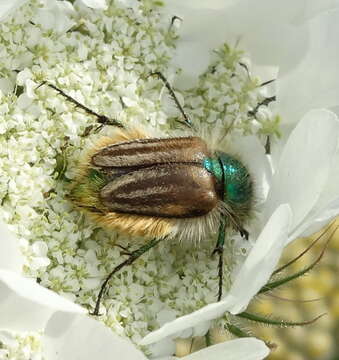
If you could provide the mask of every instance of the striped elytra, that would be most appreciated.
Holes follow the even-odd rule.
[[[112,178],[100,191],[100,197],[103,203],[109,210],[126,213],[173,218],[180,218],[200,216],[205,215],[216,206],[218,199],[215,189],[215,178],[202,165],[204,158],[209,156],[206,145],[199,137],[182,137],[184,138],[154,139],[139,140],[117,144],[104,148],[92,157],[92,164],[102,170],[110,178],[116,169],[124,171],[124,175]]]
[[[94,166],[102,167],[123,168],[130,167],[139,168],[143,166],[152,166],[160,164],[179,163],[184,163],[188,164],[192,163],[201,164],[204,159],[209,156],[209,154],[206,143],[200,137],[179,137],[181,138],[147,139],[139,139],[131,141],[113,144],[102,149],[98,153],[94,154],[91,161]]]
[[[205,169],[195,164],[172,163],[170,164],[161,164],[145,167],[144,166],[138,167],[126,174],[111,181],[101,189],[100,196],[103,203],[107,208],[113,211],[142,215],[155,216],[174,218],[182,218],[200,216],[205,215],[215,207],[218,201],[215,189],[213,176]]]
[[[227,214],[229,219],[228,227],[241,228],[248,217],[252,206],[252,182],[247,170],[240,161],[229,155],[210,150],[204,140],[197,136],[165,138],[149,138],[139,130],[118,129],[116,135],[102,139],[87,155],[87,164],[72,186],[71,197],[76,204],[96,217],[104,225],[131,234],[156,237],[163,236],[183,236],[198,240],[210,233],[217,231],[221,214]],[[188,220],[191,230],[187,229]]]

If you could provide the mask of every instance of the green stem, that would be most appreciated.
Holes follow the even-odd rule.
[[[297,256],[290,261],[280,267],[273,272],[272,275],[274,275],[282,271],[294,263],[307,253],[323,236],[327,233],[328,229],[325,229],[310,245]],[[335,231],[337,229],[336,227]]]
[[[226,323],[225,328],[233,335],[239,338],[246,337],[250,337],[254,335],[244,331],[238,327],[233,324],[229,323]],[[267,346],[271,349],[277,348],[275,347],[277,346],[273,343],[266,341],[263,339],[260,340],[264,341]]]
[[[285,327],[304,326],[309,325],[313,323],[326,314],[324,313],[311,320],[298,322],[289,321],[281,319],[278,320],[274,319],[270,319],[266,317],[259,315],[246,312],[243,312],[235,316],[242,318],[256,322],[263,323],[263,324],[276,326]]]
[[[229,323],[227,323],[225,324],[226,330],[227,330],[233,335],[240,338],[243,337],[249,337],[252,336],[248,333],[247,333],[238,327],[233,324]]]
[[[207,347],[211,346],[212,342],[211,341],[211,336],[210,331],[208,331],[205,336],[206,346]]]
[[[314,268],[314,266],[318,264],[323,256],[331,238],[330,236],[329,238],[325,244],[321,252],[315,261],[308,266],[302,270],[289,276],[268,283],[262,287],[258,293],[259,294],[264,293],[268,291],[270,291],[278,287],[302,276]]]

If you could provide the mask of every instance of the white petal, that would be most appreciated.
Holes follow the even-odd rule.
[[[339,69],[338,65],[339,51],[339,46],[337,35],[339,32],[339,11],[335,10],[320,15],[314,18],[302,27],[309,33],[307,41],[307,50],[301,62],[291,71],[278,78],[277,84],[278,90],[277,96],[279,109],[278,111],[285,122],[297,122],[306,111],[311,108],[330,107],[338,105],[339,81]]]
[[[44,328],[48,320],[55,311],[59,311],[77,313],[86,313],[86,310],[79,306],[49,290],[39,285],[34,281],[23,277],[13,272],[4,270],[0,270],[0,329],[19,331],[38,331]]]
[[[246,33],[239,33],[239,37],[241,40],[239,46],[250,54],[251,58],[255,64],[268,65],[276,65],[280,67],[280,72],[284,71],[288,71],[296,66],[296,65],[304,55],[307,49],[307,30],[302,27],[296,27],[289,24],[269,23],[264,22],[262,23],[253,24],[254,32],[253,29],[248,29]]]
[[[314,213],[310,216],[303,222],[302,226],[298,227],[290,236],[286,245],[297,238],[310,236],[318,231],[322,228],[327,224],[339,214],[339,198],[332,200],[328,205]]]
[[[154,358],[158,359],[160,357],[165,357],[175,353],[176,349],[176,344],[174,340],[169,338],[164,338],[163,340],[152,344],[148,347],[148,351],[149,349],[151,356],[152,354],[152,359]]]
[[[2,93],[6,95],[14,91],[14,85],[12,79],[8,78],[0,78],[0,90]]]
[[[179,7],[181,6],[185,8],[185,7],[193,9],[202,9],[207,10],[205,9],[223,10],[227,6],[242,0],[209,0],[208,2],[204,0],[187,0],[184,2],[182,2],[175,0],[171,2],[174,6]]]
[[[57,312],[50,319],[45,330],[45,334],[43,340],[43,345],[45,358],[51,360],[91,360],[95,359],[102,360],[122,359],[135,360],[147,360],[143,353],[139,350],[128,340],[120,337],[115,334],[108,328],[99,322],[86,316],[80,315],[73,315]]]
[[[106,0],[81,0],[85,5],[91,8],[98,9],[107,9],[107,7]]]
[[[159,329],[152,332],[142,339],[140,344],[145,345],[161,340],[168,336],[172,336],[179,337],[181,331],[221,316],[227,311],[234,313],[240,312],[248,304],[251,299],[260,289],[265,284],[272,273],[279,259],[287,238],[288,231],[291,223],[291,211],[288,205],[284,204],[277,209],[269,220],[249,254],[239,272],[234,283],[231,288],[229,294],[219,302],[208,305],[188,315],[183,316],[165,324]]]
[[[272,177],[272,169],[270,164],[269,159],[265,153],[264,146],[260,142],[256,136],[240,136],[235,138],[232,145],[231,144],[232,153],[239,154],[241,161],[245,164],[249,171],[254,181],[256,187],[255,192],[257,197],[257,201],[262,201],[266,199],[269,188],[271,183]]]
[[[339,148],[338,148],[331,165],[331,170],[329,178],[327,183],[321,196],[321,198],[317,205],[319,209],[324,207],[338,197],[339,193],[338,185],[339,183]]]
[[[299,15],[295,18],[295,23],[301,23],[318,15],[323,12],[325,12],[331,9],[334,9],[339,7],[339,2],[336,0],[322,0],[321,2],[317,0],[306,0],[305,2],[304,0],[303,8]]]
[[[210,62],[211,55],[207,49],[207,46],[201,42],[197,42],[187,41],[183,40],[179,42],[176,52],[172,60],[173,64],[183,69],[183,73],[181,73],[179,77],[175,79],[177,87],[184,89],[185,88],[190,88],[194,86],[197,80],[197,76],[206,70]],[[192,58],[196,59],[192,62]]]
[[[307,7],[307,1],[286,0],[283,2],[267,0],[260,0],[253,6],[252,0],[248,0],[225,2],[223,7],[220,2],[213,2],[214,6],[209,6],[209,2],[204,2],[208,5],[201,6],[202,1],[198,2],[196,6],[179,0],[172,0],[167,2],[166,11],[171,17],[175,15],[183,19],[179,32],[181,36],[177,46],[178,55],[175,59],[175,64],[183,68],[183,74],[189,75],[194,79],[209,63],[212,50],[226,42],[231,46],[235,46],[239,41],[239,47],[249,53],[254,64],[269,65],[276,65],[282,67],[286,70],[294,67],[301,59],[307,50],[308,28],[294,25],[294,23],[317,12],[328,8],[328,5],[318,9],[314,8],[305,15],[303,10]]]
[[[12,1],[4,0],[0,0],[0,21],[2,21],[8,16],[13,13],[14,13],[15,10],[27,1],[28,0],[10,0]]]
[[[214,303],[206,306],[192,313],[178,318],[172,321],[165,324],[159,329],[154,331],[147,335],[140,341],[140,345],[147,345],[161,340],[168,336],[179,337],[181,336],[181,332],[185,330],[193,327],[203,322],[222,316],[225,311],[224,307],[220,310],[219,303]],[[227,300],[227,296],[223,301],[225,305],[228,300],[230,301],[229,307],[233,306],[233,299],[228,298]]]
[[[263,359],[268,355],[270,351],[263,341],[253,338],[242,338],[229,341],[208,347],[189,355],[182,358],[182,359],[187,360],[223,360],[259,360]]]
[[[2,222],[0,222],[0,240],[1,244],[0,261],[0,269],[13,271],[19,273],[22,271],[23,261],[23,257],[20,251],[19,247],[18,240],[8,229],[6,225]]]
[[[337,151],[336,155],[333,157],[332,162],[330,167],[331,169],[329,177],[327,182],[322,192],[318,201],[312,210],[300,226],[296,228],[294,232],[290,236],[289,242],[298,237],[303,236],[309,236],[319,230],[324,226],[330,222],[333,218],[339,215],[339,206],[338,202],[339,194],[338,186],[339,180],[339,152]]]
[[[69,30],[75,23],[70,16],[75,12],[72,4],[66,1],[48,0],[45,4],[45,6],[39,9],[36,13],[34,18],[34,22],[41,25],[45,29],[50,29],[54,31],[59,33],[63,33]]]
[[[198,324],[198,325],[194,327],[192,335],[193,337],[200,336],[204,336],[208,331],[210,327],[210,321],[205,321]]]
[[[278,207],[269,220],[262,231],[257,240],[243,264],[233,283],[228,295],[236,300],[233,307],[226,309],[235,315],[245,310],[251,300],[268,281],[278,262],[287,240],[288,234],[292,221],[292,213],[289,205],[283,204]]]
[[[294,222],[291,231],[301,223],[310,212],[317,202],[323,190],[328,178],[332,161],[336,151],[339,132],[339,124],[335,114],[327,110],[321,109],[309,111],[298,124],[290,136],[282,153],[277,170],[273,177],[271,187],[266,204],[264,218],[268,217],[276,207],[282,203],[289,203],[293,212]]]

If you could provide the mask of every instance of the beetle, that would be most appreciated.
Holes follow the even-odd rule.
[[[108,275],[101,287],[93,314],[98,316],[101,298],[109,279],[123,267],[130,264],[164,239],[178,238],[182,241],[202,241],[210,233],[218,233],[216,245],[212,254],[218,253],[219,257],[218,271],[219,281],[218,301],[222,298],[223,252],[226,231],[235,230],[247,239],[249,234],[245,229],[245,225],[249,218],[253,209],[253,181],[247,168],[238,158],[220,150],[210,149],[207,143],[195,133],[190,120],[184,111],[170,85],[162,73],[151,73],[160,77],[169,91],[184,119],[183,123],[191,129],[191,135],[172,137],[152,137],[138,127],[127,127],[117,121],[96,113],[68,95],[52,84],[46,83],[76,105],[97,118],[100,125],[107,124],[117,126],[113,136],[100,138],[96,144],[88,150],[78,175],[73,181],[70,191],[70,198],[78,208],[85,211],[98,223],[107,228],[131,235],[147,237],[152,239],[132,253]]]

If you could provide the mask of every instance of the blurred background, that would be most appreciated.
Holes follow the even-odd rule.
[[[273,291],[272,294],[257,296],[246,311],[254,314],[258,314],[272,320],[281,320],[297,322],[306,322],[315,318],[322,314],[327,314],[309,325],[290,327],[264,325],[233,317],[233,323],[246,333],[262,339],[269,343],[272,350],[267,360],[339,360],[339,219],[326,228],[309,238],[298,239],[286,248],[279,265],[285,264],[299,255],[317,238],[321,237],[317,243],[304,255],[282,272],[281,277],[291,275],[304,269],[317,260],[326,245],[327,240],[330,240],[322,258],[311,271]],[[179,358],[206,346],[206,337],[196,337],[177,341],[177,349],[176,354]],[[210,331],[209,340],[211,344],[225,341],[233,337],[223,329],[215,328]]]
[[[275,290],[272,295],[287,299],[285,300],[269,296],[262,297],[252,304],[249,311],[270,315],[274,313],[274,318],[278,318],[295,321],[303,321],[312,319],[323,313],[328,314],[312,324],[301,327],[288,328],[260,326],[256,325],[251,327],[254,333],[275,343],[277,346],[268,359],[277,360],[339,360],[339,228],[339,219],[328,229],[327,237],[335,230],[322,259],[309,273],[283,286],[280,290]],[[286,270],[286,274],[292,274],[304,268],[314,261],[321,252],[326,242],[326,237],[318,242],[311,250]],[[281,263],[285,263],[303,251],[321,232],[311,238],[299,239],[286,248]],[[320,299],[317,301],[305,302],[302,300],[311,300]]]

